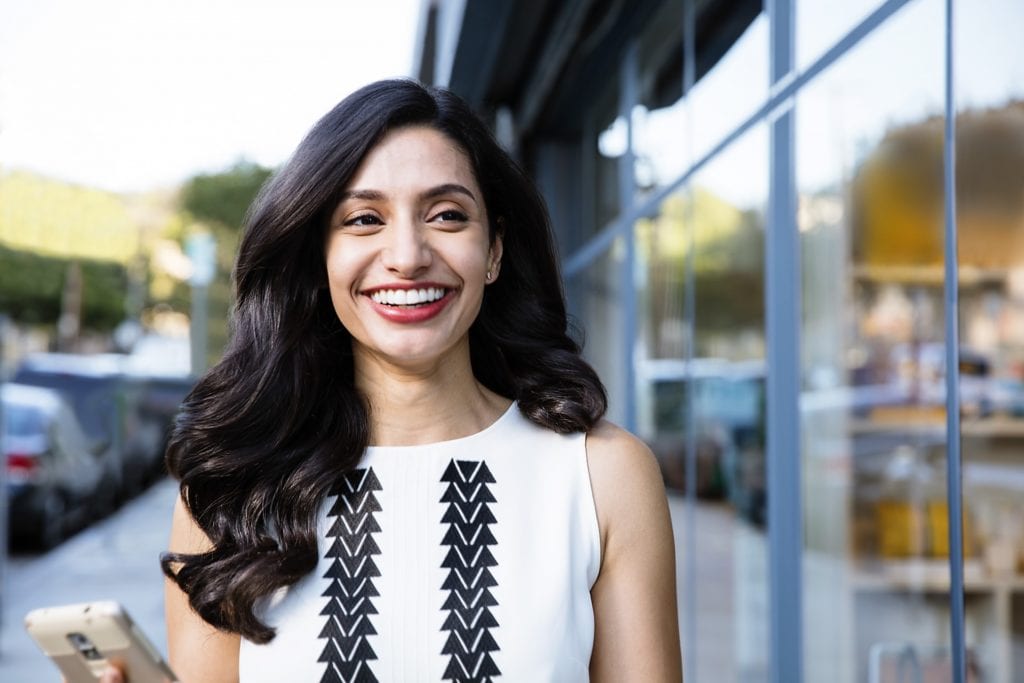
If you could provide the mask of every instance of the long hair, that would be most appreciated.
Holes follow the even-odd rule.
[[[161,568],[188,596],[191,607],[209,624],[261,644],[272,639],[275,632],[253,611],[257,600],[311,572],[318,563],[316,517],[321,504],[344,474],[357,466],[369,442],[368,406],[354,385],[352,338],[336,317],[327,287],[324,245],[329,217],[367,154],[389,131],[412,125],[430,126],[453,140],[468,156],[485,199],[491,241],[500,233],[503,240],[501,276],[486,288],[480,311],[469,332],[473,375],[493,392],[514,399],[526,419],[561,433],[588,431],[605,412],[607,396],[594,370],[580,358],[578,345],[568,336],[565,306],[547,212],[537,189],[464,102],[450,92],[400,79],[373,83],[348,96],[314,126],[282,169],[266,183],[250,209],[234,272],[236,296],[231,339],[221,362],[206,373],[183,403],[167,451],[168,470],[179,480],[182,498],[194,520],[212,541],[212,550],[195,554],[164,553]]]

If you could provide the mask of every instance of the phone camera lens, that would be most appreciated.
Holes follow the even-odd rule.
[[[66,635],[67,639],[73,646],[85,659],[94,661],[103,659],[103,656],[91,641],[85,634],[78,632],[73,632]]]

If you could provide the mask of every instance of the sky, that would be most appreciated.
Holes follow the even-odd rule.
[[[422,0],[146,0],[0,0],[0,169],[25,168],[65,180],[116,191],[135,191],[176,184],[196,172],[222,170],[242,157],[271,167],[282,163],[314,121],[351,90],[374,79],[410,75]],[[836,184],[890,126],[915,121],[941,111],[943,92],[943,0],[913,1],[798,97],[798,145],[802,185],[812,189]],[[694,92],[697,104],[688,116],[677,108],[658,112],[637,135],[659,177],[673,178],[722,139],[767,97],[768,20],[762,15]],[[1010,26],[1024,26],[1024,0],[980,0],[957,3],[958,89],[960,106],[994,106],[1024,95],[1024,43]],[[767,165],[767,133],[760,125],[702,172],[700,181],[740,207],[760,204],[767,193],[763,175],[748,172]],[[797,62],[803,69],[878,5],[881,0],[797,0],[798,31]]]
[[[0,172],[19,167],[74,183],[120,192],[132,192],[176,185],[194,173],[222,170],[242,158],[269,166],[283,162],[315,121],[348,93],[378,78],[410,76],[421,0],[181,0],[159,2],[130,0],[3,0],[0,4]]]

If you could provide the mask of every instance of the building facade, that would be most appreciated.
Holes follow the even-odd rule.
[[[1024,46],[1024,5],[1017,0],[565,0],[437,0],[423,5],[416,71],[421,81],[451,87],[489,119],[501,143],[533,174],[546,197],[556,230],[570,310],[610,396],[609,417],[643,437],[658,457],[669,488],[677,540],[680,617],[686,681],[1024,681]]]

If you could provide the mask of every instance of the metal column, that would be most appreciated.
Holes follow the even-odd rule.
[[[768,117],[770,128],[770,172],[768,225],[765,258],[767,366],[767,495],[770,627],[771,640],[770,678],[773,683],[799,683],[803,680],[802,585],[802,514],[799,398],[800,390],[800,249],[796,218],[795,141],[795,115],[792,98],[781,102]],[[770,78],[773,90],[783,87],[794,69],[794,0],[767,0],[770,27]]]

